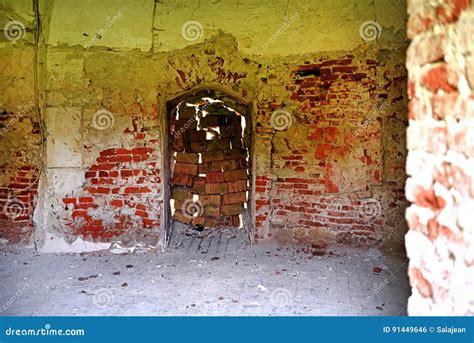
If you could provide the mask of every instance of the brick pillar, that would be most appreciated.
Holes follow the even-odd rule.
[[[407,133],[408,150],[406,195],[411,204],[406,213],[408,224],[410,229],[406,236],[407,253],[410,260],[409,271],[412,294],[409,300],[408,311],[409,315],[474,315],[474,248],[472,244],[474,228],[474,103],[472,91],[474,87],[474,10],[469,0],[446,0],[438,2],[415,0],[408,0],[408,35],[412,41],[407,54],[407,66],[409,73],[409,125]]]

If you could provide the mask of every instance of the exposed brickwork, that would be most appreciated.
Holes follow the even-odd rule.
[[[228,110],[220,104],[210,104],[204,105],[207,115],[202,117],[202,111],[198,116],[194,107],[187,107],[184,103],[179,106],[178,111],[179,118],[173,117],[170,124],[173,151],[176,155],[172,162],[172,188],[171,197],[174,201],[174,218],[179,221],[190,224],[199,224],[207,227],[224,226],[240,226],[239,215],[244,214],[244,206],[247,202],[248,180],[249,176],[247,159],[249,153],[242,143],[243,131],[240,116]],[[189,123],[181,125],[185,120]]]
[[[37,185],[39,171],[37,166],[23,166],[18,168],[16,174],[11,183],[4,187],[0,187],[0,238],[8,239],[11,242],[17,243],[21,242],[24,243],[29,241],[33,232],[33,212],[36,205]]]
[[[374,45],[365,45],[352,51],[326,54],[312,53],[298,58],[281,56],[270,62],[241,56],[236,38],[224,33],[211,41],[164,53],[162,58],[151,57],[150,52],[90,50],[49,48],[45,87],[48,140],[53,153],[48,156],[45,186],[45,229],[71,241],[77,234],[92,240],[105,240],[147,232],[155,230],[160,221],[162,193],[170,185],[156,182],[148,172],[152,168],[160,169],[164,142],[156,142],[165,123],[163,106],[167,101],[199,87],[207,87],[231,94],[245,103],[252,103],[253,141],[245,146],[254,150],[252,167],[243,162],[235,130],[228,130],[210,140],[204,139],[190,110],[172,124],[175,133],[188,130],[193,134],[173,136],[173,147],[176,152],[176,172],[171,178],[172,187],[191,190],[202,197],[207,218],[215,219],[223,213],[229,218],[223,223],[199,219],[205,226],[234,225],[242,209],[224,194],[246,192],[255,180],[254,198],[256,229],[255,238],[305,243],[326,238],[348,243],[377,244],[386,240],[400,225],[405,204],[401,196],[404,182],[405,78],[404,61],[391,51],[382,52]],[[287,130],[277,131],[271,125],[272,112],[283,109],[292,114],[294,121]],[[91,125],[96,112],[105,110],[114,115],[114,125],[105,131]],[[231,120],[224,123],[216,113],[204,117],[201,125],[239,127]],[[189,194],[175,202],[177,216]],[[453,83],[448,69],[446,82],[435,87],[445,87]],[[137,208],[135,201],[144,203],[145,209]],[[62,69],[66,64],[71,70],[66,75]],[[63,203],[63,198],[73,198],[69,204]],[[148,173],[135,176],[135,170]],[[245,106],[238,111],[243,113],[249,109]],[[64,129],[62,124],[74,123]],[[362,209],[370,215],[361,214]]]
[[[63,199],[66,224],[73,229],[72,234],[96,241],[105,241],[125,235],[134,239],[141,238],[146,238],[156,243],[159,237],[158,230],[160,226],[161,208],[161,186],[160,167],[157,161],[158,154],[155,148],[157,140],[143,132],[125,132],[134,142],[136,146],[131,148],[112,148],[101,151],[100,155],[85,173],[86,183],[79,194],[73,194]]]
[[[21,104],[10,110],[3,109],[8,105],[3,104],[0,113],[0,238],[6,239],[11,243],[30,243],[33,232],[33,213],[36,205],[38,180],[42,156],[38,144],[40,140],[40,131],[32,95],[27,92],[14,101]],[[26,101],[24,96],[31,96],[30,100]],[[24,136],[22,140],[14,141],[20,136]],[[25,79],[29,79],[32,75],[27,75]],[[26,69],[24,73],[30,73]],[[5,63],[9,64],[6,58]],[[9,65],[7,69],[13,66]]]
[[[409,300],[408,312],[412,315],[474,315],[473,289],[474,285],[474,258],[472,245],[474,190],[473,186],[474,156],[473,141],[474,105],[470,72],[473,62],[470,56],[474,50],[471,43],[474,32],[474,12],[469,0],[453,0],[436,3],[411,0],[409,4],[410,19],[408,24],[409,32],[413,40],[408,50],[407,63],[409,72],[410,122],[407,134],[409,153],[407,164],[408,179],[405,194],[412,204],[407,211],[407,219],[410,230],[406,237],[407,252],[410,259],[409,275],[412,288],[412,295]]]
[[[395,129],[391,132],[382,132],[384,122],[391,121],[390,125],[397,125],[399,130],[403,125],[405,74],[403,68],[403,59],[388,60],[382,66],[375,59],[348,55],[338,58],[320,58],[292,68],[288,80],[283,80],[284,87],[291,92],[290,98],[297,110],[292,111],[295,123],[286,131],[274,133],[272,143],[270,172],[277,176],[268,178],[260,174],[256,181],[257,201],[257,239],[264,239],[270,236],[285,242],[309,242],[319,238],[359,244],[376,244],[387,238],[400,224],[405,202],[403,195],[403,160],[405,153],[403,136]],[[261,118],[268,118],[268,113],[283,106],[274,102],[268,106],[261,106]],[[263,134],[272,132],[272,128],[263,126],[258,131]],[[385,133],[387,142],[382,142]],[[401,237],[404,230],[399,228]],[[388,151],[394,156],[387,156]],[[397,178],[392,173],[399,173]]]

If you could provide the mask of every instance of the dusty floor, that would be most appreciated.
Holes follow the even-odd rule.
[[[406,305],[409,292],[405,260],[394,256],[384,256],[374,249],[367,250],[335,247],[325,249],[260,245],[248,246],[245,234],[227,231],[205,237],[189,236],[181,229],[171,240],[170,248],[164,253],[137,250],[133,253],[115,254],[108,251],[82,254],[36,254],[33,249],[3,248],[0,252],[0,315],[317,315],[406,315]]]

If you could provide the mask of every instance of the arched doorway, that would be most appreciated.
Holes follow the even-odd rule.
[[[246,101],[218,90],[208,89],[199,89],[179,96],[166,103],[166,127],[163,159],[164,163],[165,188],[164,197],[164,221],[167,243],[172,234],[174,223],[179,222],[190,226],[198,230],[218,230],[222,228],[238,228],[246,231],[250,240],[253,234],[254,215],[252,158],[253,134],[252,107]]]

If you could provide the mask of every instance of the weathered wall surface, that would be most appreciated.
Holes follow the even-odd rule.
[[[130,7],[127,0],[82,5],[66,1],[52,1],[41,9],[45,43],[42,94],[45,100],[42,116],[46,129],[45,167],[40,188],[41,206],[37,211],[38,226],[54,237],[46,243],[65,240],[71,242],[77,237],[91,241],[109,241],[113,238],[128,242],[145,241],[155,244],[162,238],[161,223],[164,182],[161,157],[165,102],[185,91],[200,86],[220,87],[255,104],[255,138],[256,240],[276,239],[282,242],[309,242],[319,239],[337,240],[341,242],[371,244],[393,241],[401,242],[404,231],[403,169],[405,154],[404,129],[405,125],[404,2],[393,5],[388,1],[362,2],[305,1],[288,5],[286,1],[266,3],[252,1],[223,3],[138,1]],[[372,21],[365,31],[363,23]]]
[[[313,57],[292,65],[281,75],[277,67],[268,74],[269,90],[284,86],[285,92],[270,95],[274,102],[259,104],[258,130],[270,149],[256,153],[260,162],[267,156],[268,160],[258,171],[257,191],[261,197],[257,202],[258,237],[273,236],[282,241],[315,241],[318,237],[346,243],[373,244],[388,240],[399,240],[404,231],[403,213],[404,199],[402,190],[405,149],[403,130],[405,123],[405,72],[403,66],[403,57],[392,53],[391,57],[385,57],[380,50],[367,47],[362,51],[354,51],[348,54],[341,53]],[[271,125],[270,115],[275,108],[285,107],[292,108],[293,123],[288,130],[275,132]]]
[[[32,2],[28,1],[2,2],[0,9],[0,23],[4,29],[0,38],[0,53],[2,64],[0,75],[0,219],[0,238],[7,239],[12,242],[28,242],[33,232],[32,216],[35,205],[35,198],[40,161],[39,134],[40,130],[38,116],[36,112],[36,101],[34,76],[35,62],[35,44],[34,40],[35,24]],[[14,6],[14,11],[9,5]]]
[[[472,37],[474,32],[474,10],[470,1],[459,0],[437,3],[410,1],[408,9],[410,16],[408,28],[409,35],[413,40],[408,50],[407,63],[409,74],[409,126],[407,136],[409,153],[407,163],[408,180],[405,192],[411,203],[406,215],[410,230],[406,236],[407,253],[410,259],[409,273],[413,291],[409,301],[408,312],[412,315],[474,315],[473,289],[474,285],[473,219],[474,190],[473,186],[474,158],[473,142],[474,106],[472,92],[474,85],[472,53],[474,49]]]

